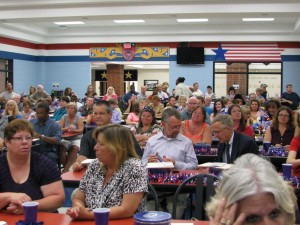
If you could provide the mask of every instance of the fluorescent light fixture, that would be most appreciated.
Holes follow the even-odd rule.
[[[200,18],[198,19],[177,19],[177,22],[183,22],[181,23],[190,22],[208,22],[208,19],[206,18]]]
[[[242,18],[242,20],[246,22],[257,21],[274,21],[274,18]]]
[[[63,22],[54,22],[54,24],[59,25],[72,25],[85,24],[84,22],[80,21],[67,21]]]
[[[115,23],[143,23],[146,21],[139,19],[141,20],[114,20]]]

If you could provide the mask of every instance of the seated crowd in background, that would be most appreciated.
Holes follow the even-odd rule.
[[[73,199],[72,207],[67,212],[72,218],[81,219],[92,219],[94,214],[88,210],[99,207],[111,208],[110,219],[130,217],[133,213],[145,210],[145,194],[147,190],[147,176],[143,164],[150,162],[167,161],[172,162],[177,169],[197,169],[197,160],[192,146],[200,142],[211,145],[214,139],[218,139],[217,157],[219,162],[232,163],[237,159],[248,153],[258,154],[258,148],[254,140],[256,135],[264,135],[264,142],[269,142],[275,146],[284,146],[289,152],[287,162],[292,163],[294,174],[300,176],[300,155],[299,151],[300,143],[299,119],[295,106],[296,93],[291,92],[291,86],[287,86],[286,99],[266,99],[264,86],[260,88],[246,99],[231,86],[227,96],[216,99],[211,87],[207,85],[207,92],[199,91],[199,83],[194,83],[192,88],[184,84],[184,78],[179,77],[173,93],[169,94],[165,85],[158,85],[154,87],[151,95],[147,96],[145,86],[141,87],[141,94],[135,91],[134,85],[130,85],[130,91],[125,94],[122,99],[116,94],[113,87],[108,87],[105,96],[99,98],[92,85],[88,86],[86,93],[80,101],[83,105],[78,105],[78,98],[70,87],[65,88],[64,95],[58,99],[54,99],[44,90],[42,85],[38,85],[36,90],[31,86],[27,99],[19,98],[17,93],[11,95],[13,86],[9,86],[6,95],[12,99],[6,99],[1,117],[8,118],[5,127],[0,127],[0,148],[6,145],[7,151],[6,156],[1,156],[5,166],[9,165],[9,156],[13,151],[12,142],[16,141],[11,133],[5,134],[4,129],[17,124],[26,123],[21,130],[16,130],[16,134],[26,135],[21,137],[20,144],[25,138],[30,150],[32,138],[39,138],[39,151],[43,156],[37,156],[36,152],[28,153],[26,157],[26,164],[39,157],[50,167],[58,162],[63,164],[62,172],[67,172],[71,167],[76,172],[83,168],[82,161],[89,158],[95,159],[89,167]],[[17,214],[21,212],[20,199],[33,200],[46,199],[53,194],[58,195],[48,207],[39,206],[42,211],[54,211],[61,205],[64,195],[60,193],[61,181],[55,175],[57,168],[55,168],[50,183],[41,184],[42,192],[37,196],[31,196],[25,192],[8,201],[8,197],[1,192],[10,192],[8,187],[2,189],[0,180],[0,197],[4,203],[0,205],[0,209],[5,208]],[[208,206],[208,211],[219,225],[221,218],[216,217],[216,210],[222,209],[241,199],[221,200],[221,196],[228,198],[227,193],[217,196],[215,203]],[[43,185],[53,187],[51,182],[55,183],[56,191],[44,193]],[[113,188],[117,190],[114,202],[107,198]],[[74,133],[71,138],[63,138],[64,133]],[[257,194],[274,202],[264,192]],[[172,146],[172,155],[167,150],[168,145]],[[169,201],[167,207],[170,213],[170,198],[165,198]],[[92,184],[90,179],[98,179],[97,183]],[[131,184],[123,188],[124,182]],[[21,122],[23,118],[30,123]],[[139,177],[137,182],[132,176]],[[255,157],[248,160],[256,161]],[[236,166],[245,163],[241,161]],[[94,195],[96,189],[100,192]],[[49,116],[51,108],[53,114]],[[123,126],[111,124],[122,124]]]

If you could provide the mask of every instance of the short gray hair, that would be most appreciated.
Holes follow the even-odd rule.
[[[217,115],[216,118],[215,116],[212,122],[213,125],[215,123],[218,122],[222,124],[222,127],[233,127],[233,120],[231,116],[229,115],[223,114],[219,114],[221,115]]]
[[[173,116],[177,119],[180,120],[181,120],[181,116],[178,110],[174,108],[170,108],[172,107],[169,108],[165,108],[162,114],[162,121],[168,122],[169,118]]]
[[[285,225],[294,224],[295,222],[295,210],[297,206],[296,202],[296,198],[291,187],[280,177],[272,164],[268,161],[254,154],[245,154],[238,158],[235,162],[234,166],[227,171],[223,171],[223,178],[217,188],[216,195],[213,197],[211,202],[207,205],[206,209],[209,216],[214,216],[222,198],[227,198],[226,208],[234,203],[252,195],[262,193],[271,193],[274,197],[274,199],[279,209],[283,211],[285,215]]]

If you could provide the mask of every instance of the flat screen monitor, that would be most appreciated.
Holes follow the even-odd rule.
[[[177,64],[204,64],[204,48],[202,47],[178,47],[177,50]]]

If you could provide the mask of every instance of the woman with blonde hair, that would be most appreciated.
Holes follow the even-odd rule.
[[[180,97],[179,95],[178,101],[178,105],[177,109],[179,112],[184,111],[187,107],[187,100],[186,96],[182,95]]]
[[[6,103],[4,112],[3,116],[4,115],[10,116],[10,120],[21,118],[23,118],[22,115],[19,110],[17,104],[14,100],[8,100]]]
[[[61,120],[59,122],[60,127],[61,125],[62,131],[63,133],[67,133],[66,132],[75,134],[71,137],[66,139],[63,139],[61,143],[60,154],[60,160],[63,165],[64,165],[64,169],[63,172],[67,172],[72,164],[75,162],[80,146],[81,139],[84,127],[83,118],[77,114],[77,107],[76,103],[71,102],[66,106],[67,110],[67,114],[63,115]]]
[[[107,101],[111,98],[115,99],[117,102],[118,97],[115,92],[114,88],[111,86],[109,87],[108,88],[106,93],[103,97],[102,100],[106,100]]]
[[[145,211],[145,194],[148,190],[148,184],[146,168],[142,164],[135,151],[131,133],[127,128],[115,124],[106,126],[98,127],[93,131],[93,137],[97,142],[94,148],[97,158],[91,162],[83,178],[80,182],[79,188],[72,201],[72,208],[67,210],[67,214],[74,219],[90,220],[94,220],[94,213],[90,209],[101,208],[110,208],[109,219],[118,219],[132,217],[134,213]]]
[[[265,224],[282,225],[290,225],[295,224],[295,212],[297,208],[296,198],[292,188],[277,172],[272,164],[268,161],[260,157],[253,154],[245,154],[238,158],[230,169],[222,173],[223,179],[219,182],[216,193],[211,202],[207,205],[206,210],[210,220],[210,225],[246,225],[250,224],[255,225]]]

